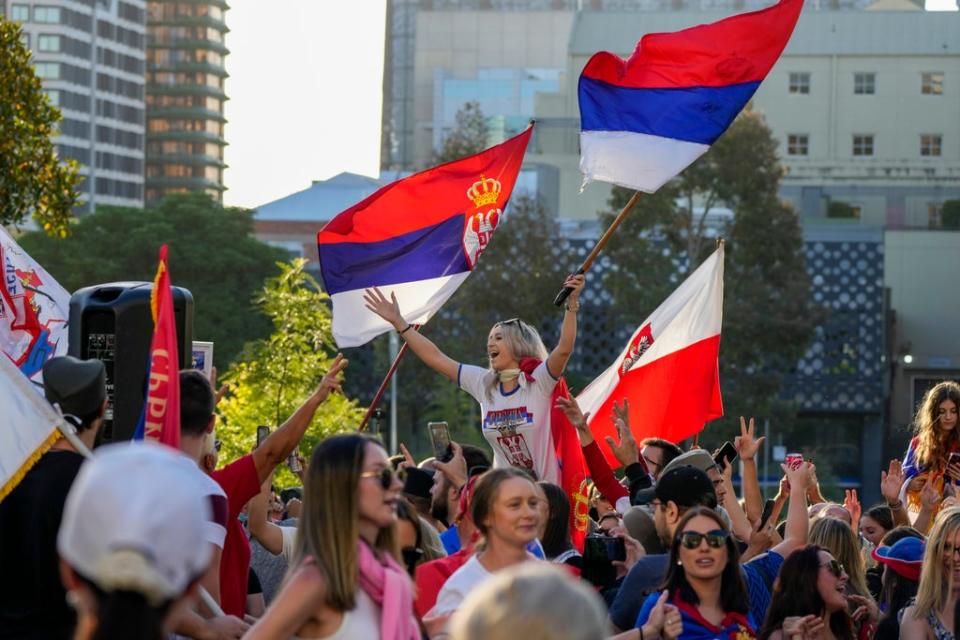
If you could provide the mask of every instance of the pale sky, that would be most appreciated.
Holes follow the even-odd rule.
[[[309,187],[312,180],[328,178],[344,170],[372,176],[379,172],[379,156],[386,0],[235,0],[226,14],[228,55],[225,112],[227,145],[224,204],[254,207]]]
[[[323,180],[344,171],[374,176],[379,172],[379,159],[386,0],[235,0],[225,17],[229,28],[227,67],[226,140],[225,204],[254,207],[307,188],[313,180]],[[927,0],[927,10],[956,10],[956,0]]]

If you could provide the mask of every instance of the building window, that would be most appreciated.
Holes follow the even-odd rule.
[[[854,156],[874,156],[874,136],[871,134],[855,134],[853,137],[853,143],[852,152]]]
[[[938,134],[921,134],[920,139],[920,150],[921,156],[941,156],[942,136]]]
[[[60,64],[53,62],[40,62],[35,65],[36,75],[42,79],[60,79]]]
[[[39,6],[34,7],[34,21],[40,23],[60,23],[61,19],[60,7]]]
[[[60,92],[57,90],[46,90],[45,92],[49,100],[51,105],[59,107],[60,105]]]
[[[24,31],[20,31],[20,41],[24,48],[30,49],[30,34]]]
[[[24,22],[28,22],[30,18],[30,9],[29,5],[18,4],[14,4],[11,6],[10,19],[11,21]]]
[[[794,94],[810,94],[810,73],[806,72],[791,72],[789,75],[789,93]]]
[[[943,88],[944,74],[941,72],[922,73],[921,93],[927,95],[943,95]]]
[[[931,229],[942,229],[942,203],[928,203],[928,227]]]
[[[809,138],[808,134],[788,134],[787,141],[787,154],[791,156],[808,156]]]
[[[875,94],[875,73],[854,73],[854,94],[861,95],[871,95]]]
[[[59,52],[61,49],[60,35],[55,35],[42,34],[38,36],[37,45],[38,51],[45,52]]]

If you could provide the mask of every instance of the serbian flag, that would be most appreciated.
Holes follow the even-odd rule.
[[[145,402],[134,436],[135,440],[153,440],[179,449],[180,435],[180,418],[178,345],[171,287],[167,258],[167,244],[160,248],[159,263],[151,294],[151,310],[154,322],[154,330],[149,353],[147,386]]]
[[[403,318],[411,324],[424,324],[459,287],[474,268],[503,217],[503,211],[514,187],[532,131],[532,125],[521,134],[476,155],[435,167],[385,186],[361,202],[337,215],[318,232],[318,247],[322,278],[333,305],[333,335],[340,348],[362,345],[393,327],[365,307],[362,294],[366,288],[380,287],[388,298],[395,292]]]
[[[803,0],[782,0],[772,7],[671,33],[648,34],[642,37],[631,57],[625,61],[611,52],[600,52],[591,57],[581,73],[578,90],[581,119],[581,168],[585,184],[593,179],[652,193],[707,151],[749,101],[786,46],[802,9]]]
[[[721,417],[723,412],[719,381],[718,364],[723,302],[723,244],[670,295],[638,328],[616,361],[578,396],[577,400],[584,413],[590,412],[590,429],[598,441],[609,435],[616,437],[612,419],[612,403],[629,399],[631,430],[638,441],[647,437],[660,437],[675,443],[702,430],[706,422]],[[612,467],[620,466],[609,452],[604,451]]]

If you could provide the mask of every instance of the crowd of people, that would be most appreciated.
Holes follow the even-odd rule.
[[[556,391],[576,340],[576,315],[584,277],[573,276],[557,346],[548,352],[534,327],[517,319],[498,322],[487,337],[488,368],[456,363],[402,319],[396,299],[368,290],[367,307],[391,323],[418,357],[479,401],[486,448],[453,442],[444,455],[417,461],[406,448],[392,457],[378,438],[359,432],[326,437],[298,467],[302,487],[279,491],[271,484],[275,470],[296,452],[317,408],[340,387],[348,361],[338,355],[313,394],[249,454],[223,465],[216,436],[216,390],[198,370],[180,373],[180,451],[149,442],[100,445],[88,461],[67,438],[58,440],[35,464],[0,506],[0,638],[315,638],[588,640],[593,639],[954,639],[960,622],[960,508],[954,490],[960,482],[959,385],[943,381],[927,393],[915,419],[916,434],[903,460],[876,473],[883,502],[864,511],[854,490],[835,503],[824,497],[811,461],[787,460],[776,497],[764,501],[755,458],[763,442],[746,419],[732,441],[739,464],[726,455],[655,438],[635,441],[627,399],[613,407],[618,437],[606,443],[623,470],[618,479],[575,400]],[[108,406],[104,364],[58,356],[43,367],[45,393],[75,429],[81,443],[92,449]],[[572,504],[559,479],[550,421],[557,410],[577,433],[591,480],[588,505]],[[587,536],[576,537],[572,517],[588,506]],[[739,493],[733,482],[734,466],[740,466]]]

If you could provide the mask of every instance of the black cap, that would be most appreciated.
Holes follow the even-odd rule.
[[[414,467],[408,467],[406,470],[406,478],[404,482],[404,486],[403,493],[422,498],[430,498],[430,491],[434,483],[433,474],[429,473],[425,470]]]
[[[98,360],[81,360],[68,355],[49,359],[42,368],[45,398],[52,404],[58,404],[63,414],[69,414],[80,418],[88,416],[99,410],[106,397],[106,373],[104,364]]]
[[[661,503],[674,502],[678,507],[687,508],[695,506],[705,506],[715,509],[717,505],[717,497],[712,483],[706,473],[692,466],[682,466],[669,471],[662,476],[654,489],[654,495]]]

